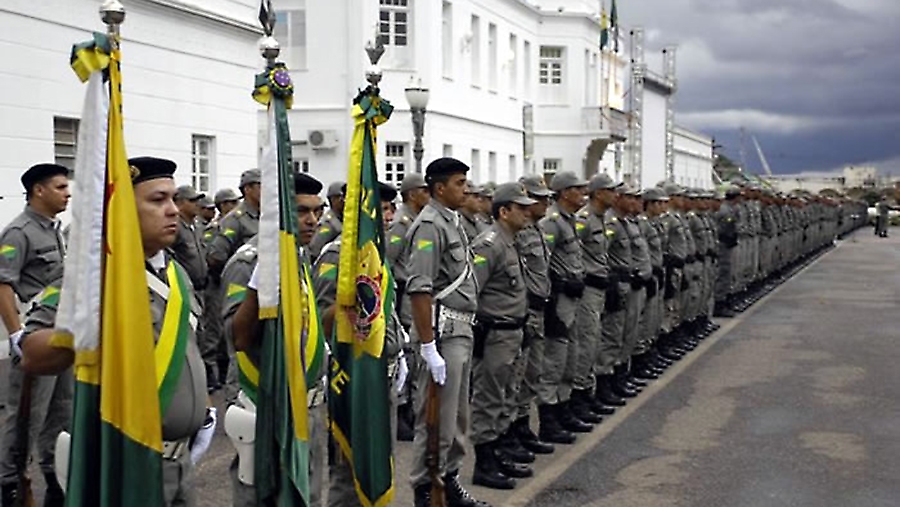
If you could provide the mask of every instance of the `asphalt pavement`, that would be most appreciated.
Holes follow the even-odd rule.
[[[477,497],[497,506],[677,507],[684,506],[770,507],[777,506],[900,506],[900,483],[894,478],[900,466],[900,367],[900,354],[895,313],[900,303],[900,236],[879,240],[866,228],[842,242],[737,318],[719,320],[723,327],[626,406],[572,446],[559,446],[555,455],[538,457],[535,478],[522,480],[514,491],[494,491],[471,485],[472,454],[462,474],[463,483]],[[209,453],[197,469],[194,482],[200,506],[230,506],[231,490],[228,468],[235,452],[220,428]],[[395,452],[397,493],[394,505],[412,505],[412,492],[408,484],[411,445],[401,442]],[[1,361],[0,375],[5,375],[6,361]]]

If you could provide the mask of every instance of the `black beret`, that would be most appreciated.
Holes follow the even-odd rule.
[[[300,195],[318,195],[321,191],[323,187],[322,183],[313,177],[303,173],[297,172],[294,174],[295,186],[295,194]]]
[[[21,181],[26,191],[30,191],[34,185],[54,176],[61,175],[68,175],[69,170],[65,167],[57,164],[47,163],[35,164],[22,174]]]
[[[430,182],[432,177],[440,175],[464,174],[469,171],[469,167],[462,162],[454,158],[448,157],[443,157],[435,160],[428,164],[425,175],[426,181]]]
[[[133,185],[152,180],[165,178],[174,179],[173,175],[177,167],[175,163],[170,160],[152,157],[136,157],[128,160],[131,171],[131,177]]]
[[[382,202],[387,201],[394,201],[397,195],[398,191],[394,186],[387,184],[383,182],[379,182],[379,187],[380,199]]]

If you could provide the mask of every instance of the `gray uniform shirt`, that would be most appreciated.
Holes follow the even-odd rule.
[[[648,247],[650,262],[653,268],[661,268],[663,256],[661,240],[658,231],[650,218],[643,214],[638,216],[638,225],[642,235],[646,241]]]
[[[0,282],[11,286],[21,301],[26,303],[54,281],[62,277],[63,270],[63,260],[65,253],[64,241],[58,227],[58,222],[37,213],[30,206],[26,206],[25,210],[9,223],[0,236]]]
[[[516,234],[516,244],[523,266],[523,276],[528,292],[536,297],[546,299],[550,297],[551,291],[551,283],[549,277],[549,264],[550,254],[541,231],[536,224],[530,223]]]
[[[205,255],[206,250],[202,243],[202,234],[198,234],[199,225],[196,221],[191,225],[180,219],[178,227],[178,233],[175,241],[170,248],[170,252],[180,265],[184,267],[190,277],[195,289],[201,290],[206,287],[207,275],[207,263]]]
[[[209,247],[208,257],[223,266],[228,260],[241,246],[258,233],[259,221],[259,210],[253,209],[246,201],[242,201],[239,205],[220,220],[218,230]]]
[[[625,220],[627,233],[631,239],[632,265],[632,273],[644,281],[649,280],[652,275],[652,266],[650,258],[649,246],[647,240],[642,234],[639,226],[637,217],[627,217]]]
[[[429,293],[435,296],[455,281],[463,272],[469,272],[457,289],[443,299],[442,304],[449,308],[465,312],[475,312],[477,306],[476,283],[471,266],[472,261],[467,239],[459,220],[457,213],[432,199],[415,220],[408,234],[403,257],[406,262],[405,266],[409,277],[406,288],[407,294]]]
[[[415,218],[408,206],[404,205],[399,208],[397,213],[386,234],[387,238],[386,255],[392,269],[392,273],[397,281],[405,284],[407,277],[401,257],[407,233]]]
[[[684,225],[680,219],[672,211],[668,211],[659,217],[665,226],[668,236],[664,253],[664,261],[677,267],[683,264],[687,255],[687,243]]]
[[[207,389],[205,367],[197,343],[195,330],[190,329],[184,362],[176,391],[168,408],[162,416],[162,438],[167,441],[175,441],[193,436],[201,427],[206,419]],[[26,336],[33,332],[54,327],[56,318],[58,298],[44,298],[31,308],[26,316],[25,329]],[[153,290],[149,290],[149,297],[154,339],[158,341],[163,325],[167,302]],[[192,286],[188,286],[188,300],[195,316],[199,315],[199,305]],[[148,263],[147,267],[162,283],[169,285],[164,271],[161,273]],[[57,288],[61,287],[62,280],[58,279],[52,285]],[[186,275],[186,270],[176,263],[176,268]],[[166,255],[166,262],[171,261],[170,257]],[[158,402],[158,400],[147,400],[147,402]]]
[[[464,212],[459,212],[461,223],[465,232],[466,236],[470,243],[481,233],[488,229],[487,225],[475,215],[469,215]]]
[[[585,270],[582,257],[582,248],[575,231],[575,215],[564,211],[555,203],[550,207],[546,216],[540,220],[539,224],[544,233],[545,240],[550,251],[550,272],[551,280],[563,282],[583,281]]]
[[[515,237],[498,220],[491,227],[476,238],[472,245],[475,275],[478,283],[478,313],[495,321],[514,321],[525,318],[526,308],[526,287],[524,283],[520,261],[515,245]]]
[[[608,241],[603,213],[595,210],[592,206],[588,205],[581,209],[576,216],[576,230],[583,249],[583,262],[586,275],[591,275],[603,279],[608,279],[609,275]]]
[[[629,234],[623,219],[611,212],[607,213],[605,234],[609,242],[608,254],[610,271],[621,282],[629,282],[632,272],[632,265],[633,259],[631,250],[632,246],[631,238]]]

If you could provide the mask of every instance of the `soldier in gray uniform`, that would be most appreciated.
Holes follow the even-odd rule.
[[[208,195],[203,195],[197,202],[199,210],[197,218],[195,220],[195,226],[199,224],[200,228],[194,227],[200,234],[202,240],[202,234],[206,228],[214,219],[216,215],[216,207],[212,199]]]
[[[258,169],[250,169],[241,174],[239,189],[243,196],[243,201],[219,221],[219,230],[209,246],[207,258],[210,271],[213,276],[218,276],[228,259],[245,243],[258,232],[261,189],[260,182],[261,174]]]
[[[387,240],[386,255],[397,285],[395,306],[398,310],[399,318],[405,330],[410,329],[412,319],[410,302],[405,293],[405,287],[408,276],[405,271],[405,262],[401,257],[407,232],[415,219],[430,199],[426,182],[421,174],[411,173],[405,176],[400,185],[400,192],[403,203],[394,215],[386,234]],[[414,437],[413,425],[414,421],[413,401],[416,386],[414,377],[406,380],[405,390],[399,395],[397,437],[401,441],[412,441]],[[404,351],[411,370],[416,371],[416,356],[413,352],[411,344],[403,343]]]
[[[30,168],[22,175],[21,180],[26,192],[26,208],[3,230],[0,241],[0,316],[10,335],[10,352],[13,359],[9,369],[9,386],[1,448],[0,479],[3,506],[12,506],[15,501],[17,482],[16,458],[19,451],[16,441],[18,431],[17,416],[24,376],[17,359],[18,343],[24,333],[20,309],[25,310],[31,307],[45,288],[62,276],[65,247],[56,216],[66,209],[70,197],[67,167],[51,164],[38,164]],[[71,415],[73,382],[71,370],[56,376],[31,377],[31,406],[29,442],[32,447],[37,442],[40,467],[48,483],[47,505],[62,505],[64,497],[54,471],[55,440],[58,434],[67,429]]]
[[[248,286],[257,263],[258,251],[258,237],[254,236],[229,260],[222,274],[222,285],[225,289],[221,306],[226,339],[253,366],[258,367],[260,360],[260,341],[258,335],[258,302],[255,289]],[[310,506],[320,506],[324,483],[327,451],[326,446],[328,430],[326,424],[325,384],[323,380],[308,387],[308,397],[310,444],[309,472],[310,476]],[[298,212],[299,244],[303,248],[312,240],[315,229],[323,212],[324,205],[318,195],[323,185],[317,180],[305,174],[295,173],[295,193]],[[252,474],[242,479],[239,473],[240,462],[237,456],[230,467],[233,489],[233,506],[238,507],[248,507],[257,505],[256,491],[252,483]],[[256,412],[249,394],[243,393],[232,400],[246,410]],[[303,254],[303,265],[308,268],[308,258]],[[324,376],[324,361],[319,377]]]
[[[644,213],[638,215],[638,226],[648,245],[652,275],[645,285],[646,300],[640,320],[640,333],[632,361],[632,374],[639,379],[644,380],[656,379],[662,371],[653,360],[652,350],[660,329],[663,310],[661,288],[664,279],[663,270],[663,244],[659,229],[654,223],[665,208],[668,197],[659,188],[650,188],[640,194],[644,202]]]
[[[176,390],[169,406],[162,415],[163,459],[163,492],[165,506],[190,506],[196,503],[190,485],[193,467],[207,450],[216,426],[216,408],[208,408],[204,366],[198,349],[194,332],[191,327]],[[196,318],[199,307],[185,270],[165,250],[176,240],[179,215],[173,200],[176,191],[173,176],[176,166],[170,160],[142,157],[129,160],[129,165],[136,169],[132,178],[137,206],[148,275],[155,276],[160,285],[169,286],[165,272],[168,265],[174,265],[186,282],[184,300],[190,301],[191,311]],[[22,345],[23,355],[22,367],[25,371],[37,375],[56,374],[71,367],[75,357],[74,349],[52,343],[56,313],[56,298],[45,298],[28,312]],[[165,295],[151,283],[149,294],[153,330],[157,339],[162,331],[167,302]],[[164,203],[158,203],[160,194],[164,196]],[[58,279],[56,288],[62,283]]]
[[[540,421],[539,435],[542,440],[553,443],[572,444],[575,439],[574,432],[591,432],[593,425],[579,419],[571,409],[570,400],[579,349],[575,324],[578,306],[584,291],[584,277],[583,252],[575,229],[576,221],[575,214],[584,204],[588,182],[576,176],[573,172],[565,171],[555,175],[549,188],[556,193],[556,201],[539,224],[550,252],[550,276],[552,289],[551,298],[545,314],[545,332],[544,365],[539,391],[540,403],[538,408]]]
[[[219,224],[222,218],[232,211],[236,207],[240,201],[240,196],[232,189],[227,188],[217,191],[214,197],[214,202],[217,212],[217,216],[208,223],[204,231],[204,242],[208,247],[212,242],[219,230]]]
[[[589,201],[577,214],[576,230],[579,236],[583,251],[583,260],[585,271],[585,290],[578,309],[576,328],[579,349],[573,383],[572,401],[574,410],[580,419],[599,424],[602,415],[609,415],[614,411],[610,407],[623,405],[624,401],[599,385],[592,395],[596,381],[596,376],[612,375],[620,344],[604,342],[602,316],[610,283],[610,273],[608,251],[609,244],[606,232],[605,215],[616,198],[615,190],[619,185],[606,174],[598,174],[591,179],[588,185]]]
[[[523,279],[521,263],[515,245],[515,234],[527,224],[527,207],[536,203],[518,182],[499,185],[494,193],[492,208],[493,225],[477,237],[472,246],[478,291],[478,309],[474,329],[471,413],[472,429],[470,438],[475,448],[476,458],[473,477],[474,484],[496,489],[513,489],[516,478],[532,477],[533,472],[526,464],[534,461],[534,455],[522,447],[518,440],[512,437],[510,426],[518,411],[515,396],[515,364],[521,352],[527,305],[527,289]]]
[[[741,194],[740,187],[728,184],[725,189],[726,200],[720,206],[715,216],[718,226],[718,234],[719,262],[715,290],[715,316],[731,318],[735,316],[733,308],[737,274],[737,262],[739,234],[738,229],[738,218],[736,206]]]
[[[529,176],[520,180],[529,196],[537,202],[528,208],[530,222],[516,234],[516,244],[522,263],[523,278],[527,289],[528,310],[523,335],[523,351],[520,362],[517,366],[517,401],[518,411],[517,418],[513,423],[513,432],[521,444],[528,450],[536,454],[550,454],[555,450],[553,445],[540,439],[533,431],[530,424],[530,416],[532,405],[538,398],[539,384],[543,369],[544,355],[544,315],[551,293],[551,284],[549,276],[550,254],[542,232],[537,224],[544,216],[549,205],[550,191],[540,176]]]
[[[678,213],[678,204],[684,192],[683,188],[674,183],[668,183],[663,186],[663,190],[670,199],[668,210],[660,216],[665,227],[667,238],[664,254],[665,280],[663,291],[665,314],[657,348],[662,359],[669,362],[680,359],[688,351],[680,346],[677,341],[677,331],[681,323],[683,314],[685,310],[683,306],[683,293],[686,289],[685,274],[685,269],[688,258],[688,237],[687,227]]]
[[[440,407],[438,468],[445,486],[446,504],[451,507],[484,505],[471,497],[460,484],[458,477],[465,451],[465,433],[468,427],[469,387],[473,340],[472,327],[477,307],[476,288],[468,242],[456,211],[464,203],[468,166],[453,158],[445,157],[431,161],[426,170],[426,179],[432,199],[419,215],[407,234],[407,243],[403,255],[409,275],[406,290],[412,304],[412,340],[419,345],[420,361],[417,374],[420,388],[415,401],[416,421],[410,481],[415,493],[415,507],[431,506],[431,487],[427,458],[426,395],[428,382],[439,384]]]
[[[339,181],[333,183],[328,187],[326,196],[329,202],[329,208],[321,219],[315,234],[309,246],[309,252],[312,261],[315,261],[323,247],[335,239],[342,231],[342,225],[344,206],[344,194],[346,186],[344,182]]]
[[[632,367],[632,357],[637,348],[641,333],[640,318],[646,304],[646,286],[653,280],[652,267],[647,239],[642,234],[638,222],[638,215],[643,208],[639,189],[624,186],[617,189],[620,193],[620,199],[623,203],[625,229],[631,241],[631,251],[632,257],[630,273],[631,290],[626,301],[626,317],[622,350],[617,368],[619,383],[636,391],[647,384],[642,380],[635,377],[636,372]]]
[[[458,211],[463,228],[470,243],[482,232],[487,229],[486,223],[481,217],[481,213],[483,208],[480,195],[480,189],[476,188],[471,181],[467,181],[466,200],[464,204]]]

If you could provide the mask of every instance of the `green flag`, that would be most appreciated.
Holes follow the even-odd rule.
[[[394,282],[385,261],[384,235],[375,157],[376,127],[389,119],[392,109],[391,104],[379,97],[377,88],[369,87],[355,99],[352,111],[355,126],[352,141],[345,203],[336,304],[341,308],[335,312],[336,333],[333,340],[329,405],[332,433],[352,471],[356,489],[361,505],[381,507],[390,504],[394,494],[390,420],[389,381],[387,373],[387,358],[384,353],[385,332],[393,311],[394,297]]]
[[[607,12],[603,6],[601,16],[601,28],[600,45],[600,49],[602,50],[607,48],[609,43],[609,22]]]
[[[619,51],[619,28],[617,8],[616,0],[612,0],[611,8],[610,25],[610,30],[614,32],[614,51],[617,52]]]

